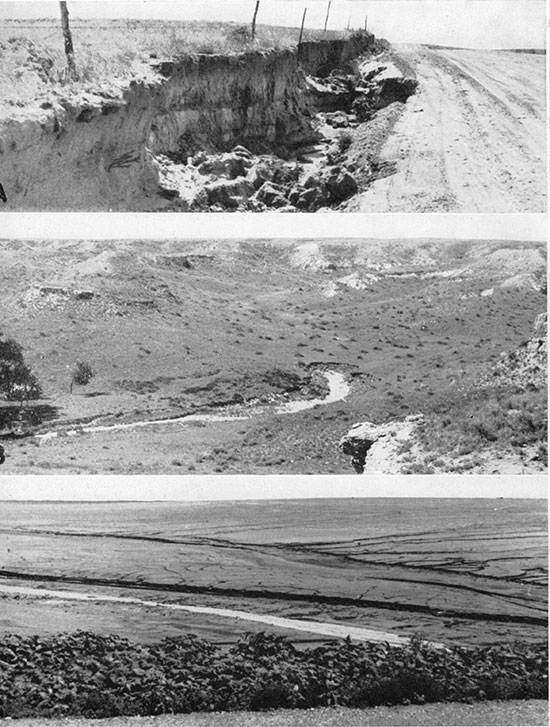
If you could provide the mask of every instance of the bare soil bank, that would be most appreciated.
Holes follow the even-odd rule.
[[[0,127],[0,155],[7,210],[252,211],[391,211],[540,212],[545,210],[545,57],[541,54],[418,47],[389,50],[389,43],[364,32],[320,39],[310,35],[297,49],[294,31],[264,28],[255,44],[235,25],[194,28],[195,41],[189,26],[114,22],[96,31],[88,23],[75,29],[80,80],[73,83],[64,78],[60,31],[54,27],[18,27],[13,22],[0,30],[5,58]]]
[[[370,55],[388,46],[369,33],[357,33],[346,37],[304,42],[298,47],[259,50],[251,43],[240,53],[207,52],[184,56],[185,46],[165,57],[154,54],[129,79],[127,71],[104,82],[74,83],[65,88],[54,79],[53,60],[39,54],[32,43],[19,61],[19,72],[40,80],[30,103],[21,100],[4,106],[0,128],[3,185],[8,199],[5,209],[106,210],[131,210],[190,209],[183,186],[200,186],[193,177],[173,186],[173,178],[188,170],[188,158],[199,152],[225,152],[237,145],[246,145],[252,151],[284,151],[318,138],[312,123],[313,108],[306,93],[305,74],[327,74],[334,69],[346,66],[361,53]],[[7,41],[8,60],[29,41],[24,36]],[[220,195],[202,202],[202,207],[213,207]]]
[[[104,426],[227,411],[247,418],[237,421],[200,421],[42,439],[12,438],[19,408],[3,408],[6,460],[1,471],[10,473],[69,472],[159,473],[164,472],[351,472],[350,458],[340,451],[338,442],[355,422],[400,420],[409,414],[450,415],[457,423],[444,446],[461,445],[461,417],[468,407],[489,411],[494,393],[505,397],[525,388],[528,377],[492,375],[502,352],[512,353],[533,335],[533,322],[547,303],[541,289],[545,266],[543,246],[523,243],[414,241],[316,243],[241,242],[6,242],[2,244],[4,335],[21,342],[26,357],[42,382],[46,399],[29,407],[22,433],[65,432],[81,425]],[[464,472],[483,465],[484,450],[491,449],[491,470],[507,471],[509,455],[526,471],[540,471],[545,465],[532,450],[506,440],[490,441],[477,437],[461,466]],[[281,403],[326,397],[326,378],[317,372],[339,371],[351,388],[345,399],[293,414],[276,413]],[[69,391],[74,360],[88,361],[97,373],[88,386]]]

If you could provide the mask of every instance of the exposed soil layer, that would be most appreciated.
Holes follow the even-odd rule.
[[[209,209],[220,205],[229,208],[236,189],[205,189],[207,169],[187,164],[198,153],[228,152],[236,145],[245,145],[254,153],[284,151],[318,139],[312,120],[314,109],[306,93],[305,73],[325,75],[335,68],[345,67],[360,54],[372,55],[388,45],[368,33],[358,33],[348,38],[302,43],[299,48],[259,51],[228,55],[198,54],[181,58],[151,59],[143,74],[130,81],[122,80],[91,89],[83,87],[70,94],[45,83],[43,96],[32,104],[5,108],[0,123],[0,154],[2,161],[2,181],[7,197],[4,209],[111,210]],[[233,167],[227,181],[238,179],[239,195],[247,199],[255,192],[253,184],[240,178]]]
[[[370,212],[541,212],[545,210],[545,59],[544,54],[411,46],[390,50],[387,42],[361,32],[345,39],[330,39],[277,50],[259,50],[225,55],[208,52],[185,57],[151,57],[144,59],[134,77],[63,87],[52,82],[51,58],[41,56],[30,41],[28,58],[19,72],[40,80],[38,96],[1,107],[0,154],[7,210],[254,211],[314,212],[323,209]],[[5,47],[11,52],[26,40],[17,38]]]
[[[413,241],[257,242],[3,242],[0,254],[4,280],[0,298],[4,315],[3,334],[21,343],[25,357],[42,383],[45,398],[21,409],[5,404],[0,408],[6,457],[4,473],[85,472],[151,473],[212,472],[349,473],[349,459],[337,444],[353,424],[367,419],[377,425],[411,416],[456,411],[456,418],[470,406],[482,413],[494,396],[513,397],[527,385],[527,395],[542,403],[530,377],[493,375],[494,365],[505,362],[532,334],[534,320],[546,304],[543,288],[545,265],[544,246],[527,243]],[[521,442],[476,440],[461,459],[463,472],[483,469],[483,448],[491,448],[490,471],[509,472],[512,465],[533,472],[544,470],[544,462],[531,451],[532,437],[525,448]],[[70,389],[71,373],[76,360],[87,361],[96,373],[88,385]],[[337,376],[343,389],[334,399],[327,396],[327,373]],[[79,436],[45,438],[32,435],[77,430]],[[452,456],[439,470],[454,471]]]

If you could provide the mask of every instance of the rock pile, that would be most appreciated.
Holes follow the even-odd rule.
[[[358,185],[350,169],[342,163],[336,163],[337,153],[326,155],[327,165],[312,169],[310,165],[294,161],[287,161],[268,155],[254,155],[247,149],[240,145],[233,148],[230,152],[210,155],[203,151],[188,159],[186,165],[176,164],[165,158],[158,160],[158,170],[165,196],[180,197],[184,207],[190,211],[226,211],[230,210],[253,211],[277,210],[286,212],[301,211],[316,211],[320,208],[339,204],[357,192]]]
[[[405,103],[410,96],[415,93],[419,82],[411,76],[407,76],[392,63],[382,63],[375,61],[369,61],[359,65],[359,73],[351,75],[336,71],[325,78],[307,77],[307,88],[316,108],[322,112],[343,112],[350,115],[349,120],[351,124],[370,120],[377,111],[395,102]]]
[[[302,147],[291,161],[287,150],[275,149],[273,154],[254,154],[242,145],[237,145],[227,153],[208,153],[204,150],[191,154],[154,155],[153,161],[159,177],[161,195],[170,200],[175,206],[187,211],[251,211],[260,212],[268,210],[313,212],[338,205],[353,196],[358,190],[355,165],[346,160],[346,152],[352,142],[351,134],[342,130],[351,129],[368,120],[381,108],[397,101],[403,102],[416,90],[417,80],[407,77],[391,63],[365,61],[353,75],[336,70],[326,77],[306,76],[307,105],[314,147]],[[361,173],[364,178],[369,162],[365,159]],[[316,110],[316,122],[311,123]]]

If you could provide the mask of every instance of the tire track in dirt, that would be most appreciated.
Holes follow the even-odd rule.
[[[395,174],[376,181],[346,207],[350,210],[366,212],[426,211],[509,212],[544,212],[546,205],[545,178],[544,57],[495,51],[451,50],[407,46],[398,51],[415,70],[420,84],[416,95],[408,100],[403,113],[381,151],[380,160],[384,163],[397,163]]]

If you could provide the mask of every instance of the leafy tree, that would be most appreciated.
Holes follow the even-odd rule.
[[[72,393],[74,384],[84,386],[88,384],[94,375],[94,371],[89,363],[81,361],[77,361],[73,370],[70,385],[70,393]]]
[[[18,401],[22,407],[28,400],[39,399],[42,395],[42,390],[39,381],[29,366],[25,364],[21,345],[12,339],[4,339],[0,338],[0,397],[6,401]]]

